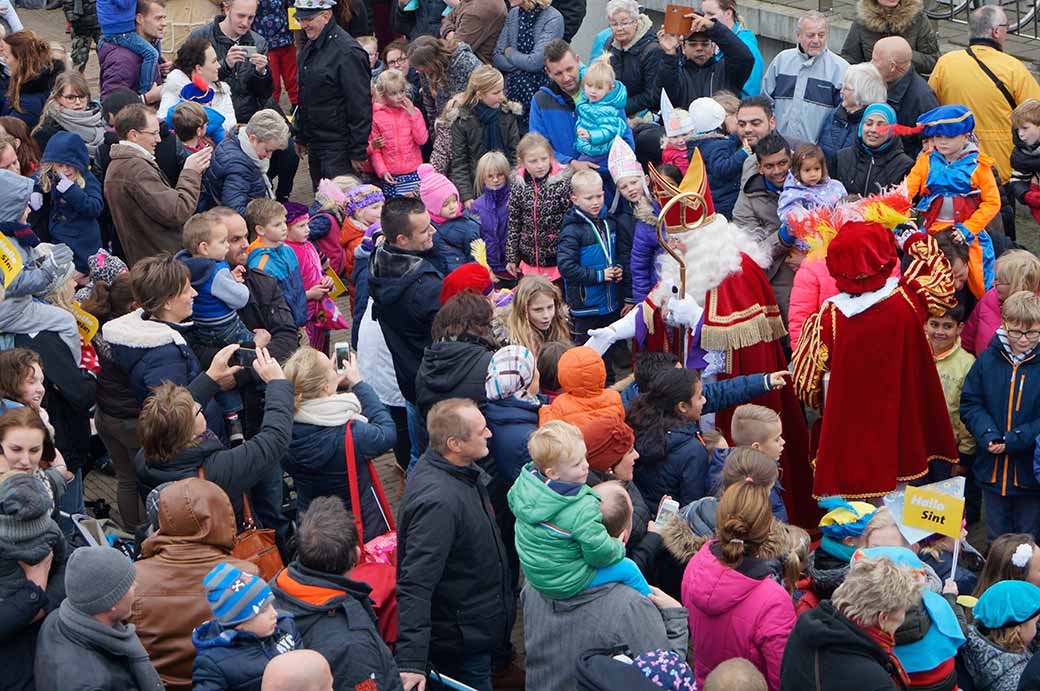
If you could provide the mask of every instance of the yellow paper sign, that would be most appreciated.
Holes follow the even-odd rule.
[[[964,504],[964,499],[930,490],[908,486],[903,509],[903,524],[912,527],[956,538],[960,538]]]
[[[98,319],[91,314],[83,310],[78,303],[73,303],[74,314],[76,319],[79,332],[84,343],[89,343],[96,334],[99,327]]]
[[[13,281],[21,271],[23,267],[21,255],[19,251],[6,236],[0,235],[0,275],[2,275],[4,287],[9,287]]]
[[[287,11],[288,15],[288,28],[291,30],[300,30],[301,27],[296,17],[296,11],[295,7],[289,7]]]
[[[333,283],[333,289],[328,293],[327,298],[335,299],[346,293],[347,289],[345,285],[336,272],[331,267],[326,269],[325,275],[331,279]]]

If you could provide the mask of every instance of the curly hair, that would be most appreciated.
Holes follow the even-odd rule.
[[[920,600],[920,592],[924,584],[906,566],[898,565],[888,558],[870,558],[864,557],[853,561],[845,580],[832,594],[832,603],[839,612],[863,627],[877,626],[880,615],[910,608]]]

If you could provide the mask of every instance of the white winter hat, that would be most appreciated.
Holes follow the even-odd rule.
[[[727,114],[723,106],[713,99],[708,97],[703,97],[695,100],[690,104],[689,115],[693,126],[692,131],[697,134],[712,132],[722,126],[725,121]]]

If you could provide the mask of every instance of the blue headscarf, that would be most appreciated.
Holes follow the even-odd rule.
[[[857,132],[861,145],[867,152],[880,152],[890,147],[895,136],[894,134],[890,134],[889,138],[877,148],[868,147],[862,138],[864,121],[872,115],[882,115],[890,126],[897,124],[897,117],[893,108],[886,103],[875,103],[865,107]]]

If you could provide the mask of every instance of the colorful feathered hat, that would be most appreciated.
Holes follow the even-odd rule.
[[[887,128],[898,136],[920,134],[924,137],[930,137],[941,136],[952,137],[964,134],[971,134],[975,128],[975,121],[971,110],[960,104],[950,104],[937,107],[918,116],[915,127],[908,127],[896,124],[891,125]]]
[[[192,78],[191,82],[187,84],[181,89],[180,96],[184,101],[193,101],[202,105],[207,105],[212,102],[214,95],[214,91],[204,79],[196,73]]]
[[[849,502],[838,496],[831,496],[819,500],[818,505],[828,511],[821,519],[819,525],[821,532],[826,536],[834,540],[839,541],[849,537],[857,537],[862,535],[867,525],[877,511],[877,507],[867,503],[857,501]]]

